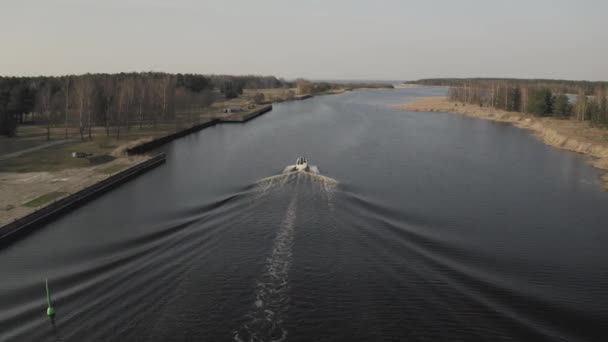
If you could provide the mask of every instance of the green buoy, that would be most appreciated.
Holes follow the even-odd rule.
[[[51,303],[51,297],[48,285],[48,279],[45,280],[46,284],[46,288],[47,306],[47,316],[52,317],[56,316],[55,315],[55,311]]]

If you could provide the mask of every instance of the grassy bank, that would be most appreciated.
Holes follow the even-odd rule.
[[[68,194],[65,192],[58,192],[54,191],[43,195],[23,204],[23,206],[27,207],[34,208],[40,207],[46,204],[64,196]]]
[[[69,127],[66,139],[64,127],[52,127],[50,133],[51,139],[47,141],[47,131],[44,125],[22,125],[18,127],[17,137],[8,138],[0,136],[0,225],[10,222],[52,202],[96,183],[120,171],[149,158],[145,156],[129,157],[126,152],[130,147],[189,128],[193,125],[216,119],[239,122],[250,114],[269,106],[265,103],[298,100],[295,89],[259,89],[246,91],[239,98],[218,100],[211,105],[194,111],[177,113],[173,122],[141,125],[135,123],[128,127],[120,126],[120,134],[117,138],[117,127],[110,127],[110,136],[104,127],[92,127],[92,138],[88,139],[88,131],[82,141],[77,127]],[[73,151],[85,154],[85,158],[76,158],[72,156]],[[332,90],[326,94],[340,93],[345,90]],[[259,101],[259,93],[263,94],[264,101]]]
[[[88,132],[85,132],[85,139],[81,140],[79,130],[73,124],[68,128],[67,139],[64,127],[51,127],[50,132],[51,140],[47,140],[47,130],[45,126],[32,124],[18,126],[16,137],[0,136],[0,172],[56,172],[68,169],[88,167],[111,161],[124,155],[127,148],[136,144],[183,130],[197,124],[219,118],[231,118],[236,120],[260,109],[263,104],[256,104],[255,98],[256,94],[263,94],[264,102],[283,101],[290,99],[293,95],[294,89],[260,89],[258,90],[245,90],[243,95],[234,99],[221,99],[206,107],[191,111],[176,113],[176,117],[169,122],[161,122],[154,124],[149,122],[142,125],[134,123],[127,127],[122,125],[117,138],[117,127],[111,127],[109,136],[105,127],[99,126],[92,127],[92,138],[88,139]],[[87,154],[93,158],[72,158],[72,152],[79,152]],[[230,108],[230,112],[226,114],[225,110]]]
[[[69,194],[75,193],[104,179],[122,170],[148,159],[147,155],[136,157],[121,157],[106,163],[90,166],[49,171],[27,172],[0,172],[0,226],[26,215],[33,211]]]
[[[63,130],[59,128],[53,129],[53,138],[49,142],[46,138],[46,133],[40,134],[46,128],[39,126],[26,126],[18,137],[12,138],[0,137],[0,145],[6,141],[11,143],[11,147],[5,147],[5,152],[12,153],[17,155],[0,161],[0,173],[15,172],[21,173],[32,172],[55,172],[75,168],[84,168],[109,162],[124,155],[124,151],[127,147],[142,141],[167,134],[178,129],[175,124],[160,124],[155,127],[133,127],[128,131],[122,132],[120,138],[116,138],[115,134],[107,136],[104,127],[94,127],[92,139],[81,140],[74,131],[67,140],[63,138]],[[87,154],[88,158],[72,158],[72,152],[79,152]],[[19,151],[23,151],[33,146],[39,146],[40,149],[19,154]],[[60,142],[58,145],[53,142]]]
[[[499,110],[489,107],[481,107],[477,105],[468,105],[451,101],[445,97],[428,97],[415,100],[397,107],[403,110],[421,112],[449,112],[488,120],[511,123],[517,127],[531,130],[542,141],[551,146],[588,155],[593,166],[608,171],[608,130],[592,127],[589,123],[566,119],[560,119],[545,117],[537,117],[522,113]],[[603,177],[605,189],[608,190],[608,173]]]

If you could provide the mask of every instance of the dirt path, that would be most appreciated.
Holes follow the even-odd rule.
[[[74,141],[71,139],[66,139],[64,140],[60,140],[47,143],[37,146],[25,149],[10,153],[2,155],[0,155],[0,161],[6,160],[8,159],[17,157],[28,153],[33,152],[50,147],[67,143]]]

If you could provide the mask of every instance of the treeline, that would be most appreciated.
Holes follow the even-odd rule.
[[[313,82],[303,79],[299,79],[295,82],[297,90],[299,94],[317,94],[340,89],[346,89],[348,90],[365,88],[388,89],[394,88],[392,84],[378,83],[347,83],[325,82]]]
[[[472,79],[465,82],[454,83],[449,89],[449,96],[451,100],[473,105],[488,106],[509,111],[528,113],[540,116],[552,116],[562,118],[574,118],[581,121],[590,121],[593,125],[607,127],[608,123],[608,100],[607,83],[595,81],[590,95],[588,90],[584,87],[577,89],[568,89],[570,94],[578,94],[569,96],[563,91],[565,86],[559,87],[555,84],[553,88],[541,83],[498,80],[492,81],[485,79]]]
[[[332,83],[333,86],[338,88],[342,87],[348,89],[394,89],[394,86],[392,84],[384,83]]]
[[[260,89],[283,88],[290,88],[295,86],[295,82],[289,82],[283,79],[279,79],[273,76],[261,76],[247,75],[243,76],[223,75],[210,75],[209,78],[214,88],[219,90],[227,98],[235,98],[243,94],[243,89]]]
[[[587,95],[594,95],[598,87],[608,87],[608,82],[596,82],[586,81],[564,80],[540,79],[520,79],[498,78],[434,78],[432,79],[423,79],[406,83],[423,85],[459,87],[475,85],[487,87],[497,84],[515,84],[521,87],[533,87],[550,89],[553,93],[572,94],[578,94],[581,90]]]
[[[27,120],[47,126],[47,139],[50,139],[51,128],[60,126],[64,128],[64,137],[68,137],[69,127],[78,127],[80,139],[92,138],[92,127],[103,126],[108,137],[112,134],[119,138],[123,129],[129,131],[133,125],[156,125],[160,123],[175,122],[180,112],[191,113],[196,109],[208,106],[218,97],[234,98],[242,94],[244,88],[272,88],[293,86],[293,84],[270,76],[249,76],[174,74],[149,72],[145,73],[91,74],[73,76],[51,77],[0,77],[0,135],[15,136],[17,125]],[[199,119],[191,115],[182,119],[193,123]]]

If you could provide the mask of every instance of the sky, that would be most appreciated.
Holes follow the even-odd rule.
[[[0,0],[0,76],[78,74],[92,72],[160,71],[178,73],[273,75],[286,78],[333,79],[409,80],[434,77],[497,77],[608,80],[608,0],[512,0],[508,1],[482,0],[179,0]]]

